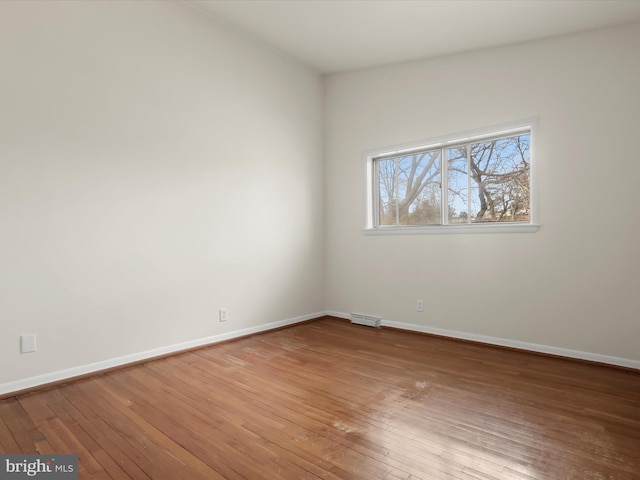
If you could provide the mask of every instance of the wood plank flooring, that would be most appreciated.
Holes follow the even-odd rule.
[[[345,321],[328,318],[134,366],[54,388],[0,401],[0,453],[78,453],[81,479],[255,479],[520,480],[640,480],[640,373],[398,331],[354,326]]]

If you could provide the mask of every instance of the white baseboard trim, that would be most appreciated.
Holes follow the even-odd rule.
[[[0,384],[0,396],[6,396],[12,393],[17,393],[49,384],[67,380],[139,362],[166,355],[214,344],[303,322],[326,316],[331,316],[348,320],[351,316],[347,313],[328,310],[256,326],[150,350],[58,371]],[[640,370],[640,360],[629,359],[513,340],[432,327],[382,319],[381,326],[466,340],[577,359],[625,367]]]
[[[330,310],[325,312],[325,315],[330,316],[346,319],[350,319],[350,314],[345,313],[336,311],[332,311]]]
[[[84,365],[67,369],[0,384],[0,396],[5,396],[12,393],[16,393],[35,388],[41,386],[91,374],[162,356],[222,342],[295,324],[325,316],[324,312],[310,314],[225,333],[167,346]]]
[[[618,366],[640,370],[640,360],[623,358],[550,346],[476,334],[453,330],[443,329],[422,325],[387,320],[383,319],[381,323],[381,327],[389,327],[416,332],[431,334],[446,337],[465,340],[535,352]],[[343,312],[331,311],[327,311],[326,314],[340,318],[349,319],[349,314]]]
[[[568,349],[501,338],[431,327],[406,323],[383,320],[381,325],[390,327],[419,332],[495,345],[571,358],[625,367],[640,370],[640,360],[636,360],[610,356],[594,353]]]

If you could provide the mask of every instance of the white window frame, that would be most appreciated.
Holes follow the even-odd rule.
[[[540,226],[537,222],[536,161],[537,118],[529,118],[517,121],[469,131],[456,133],[430,139],[393,146],[383,147],[365,152],[364,157],[365,200],[364,198],[365,213],[363,233],[367,235],[439,234],[513,233],[532,233],[537,231]],[[492,222],[461,224],[447,224],[447,218],[443,218],[443,223],[438,225],[410,226],[376,226],[375,217],[377,208],[374,163],[376,159],[417,151],[453,146],[469,142],[481,141],[485,139],[515,134],[526,130],[530,132],[530,186],[531,190],[530,203],[530,217],[529,222],[518,222],[508,223]]]

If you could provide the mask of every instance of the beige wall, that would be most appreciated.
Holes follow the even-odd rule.
[[[637,300],[640,277],[638,186],[640,179],[638,140],[640,105],[640,24],[488,50],[330,76],[326,80],[326,306],[328,310],[379,315],[387,321],[591,353],[640,361],[640,326]],[[530,234],[363,236],[363,151],[538,116],[537,179],[539,232]],[[425,299],[425,313],[416,312],[416,299]]]
[[[309,314],[323,311],[322,178],[322,81],[318,74],[222,27],[182,2],[4,2],[0,2],[0,383],[10,390],[14,380],[42,375]],[[38,351],[30,354],[19,354],[19,336],[36,332]],[[220,324],[217,309],[229,309],[230,321]]]

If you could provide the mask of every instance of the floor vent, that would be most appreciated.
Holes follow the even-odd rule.
[[[379,328],[381,322],[381,318],[372,316],[355,313],[350,313],[350,320],[352,324],[362,325],[367,326]]]

